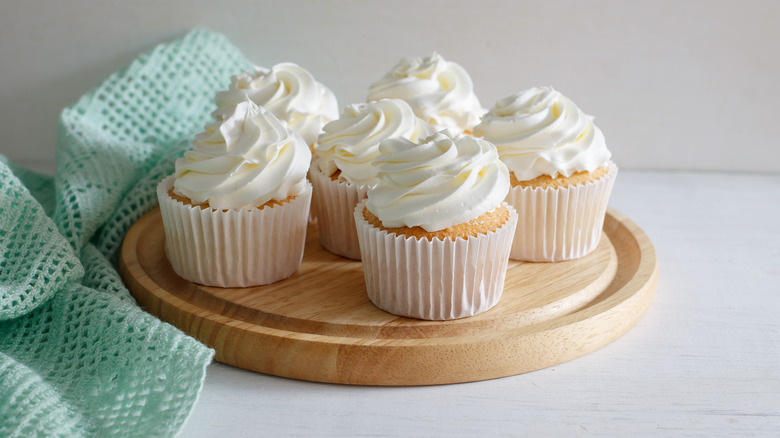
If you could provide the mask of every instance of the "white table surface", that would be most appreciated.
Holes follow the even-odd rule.
[[[611,344],[578,359],[535,372],[483,382],[427,387],[363,387],[305,382],[256,373],[217,363],[210,365],[202,393],[179,437],[340,436],[596,436],[600,437],[675,436],[780,436],[780,175],[675,172],[621,171],[609,204],[632,219],[650,236],[658,254],[660,273],[657,291],[649,310],[633,329]]]

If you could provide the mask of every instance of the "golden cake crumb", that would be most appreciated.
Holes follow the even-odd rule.
[[[512,187],[549,188],[562,188],[585,183],[595,181],[606,175],[609,169],[606,167],[601,167],[591,172],[584,171],[575,173],[567,178],[559,174],[556,178],[552,178],[548,175],[542,175],[531,180],[523,181],[517,180],[514,174],[510,172],[510,180]]]
[[[431,241],[435,238],[443,240],[448,238],[454,240],[458,238],[468,239],[468,237],[472,236],[476,237],[480,234],[486,234],[487,232],[494,231],[504,225],[509,219],[510,213],[505,205],[499,205],[498,207],[472,220],[441,230],[429,232],[418,226],[412,227],[384,227],[379,219],[365,207],[363,211],[363,217],[371,225],[389,233],[393,233],[407,237],[414,237],[419,240],[424,239]]]
[[[183,196],[178,195],[174,193],[172,187],[168,192],[169,196],[174,199],[186,205],[197,207],[203,210],[209,209],[211,208],[208,203],[194,203],[190,198]],[[291,201],[296,198],[294,196],[290,196],[281,201],[273,200],[273,199],[258,207],[257,208],[261,210],[267,207],[273,207],[278,205],[282,205]],[[227,211],[225,208],[221,211]]]

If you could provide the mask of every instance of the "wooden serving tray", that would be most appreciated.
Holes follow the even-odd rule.
[[[497,306],[480,315],[451,321],[425,321],[395,316],[376,308],[366,296],[361,262],[348,260],[325,251],[319,244],[316,225],[309,226],[303,262],[297,272],[286,280],[267,286],[229,289],[201,286],[181,279],[173,271],[164,253],[165,240],[160,211],[156,208],[139,219],[127,233],[120,256],[120,274],[138,303],[150,313],[175,326],[216,350],[215,360],[242,368],[279,376],[315,381],[365,385],[431,385],[482,380],[524,373],[574,359],[610,343],[634,325],[648,308],[657,285],[657,258],[650,240],[634,223],[613,209],[607,212],[602,241],[596,250],[580,260],[552,263],[523,263],[510,260],[503,295]]]

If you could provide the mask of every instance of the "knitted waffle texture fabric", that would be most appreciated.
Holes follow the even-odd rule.
[[[173,436],[190,414],[214,352],[175,328],[140,310],[123,284],[116,270],[117,255],[126,231],[143,214],[156,205],[155,187],[158,181],[174,170],[174,160],[190,147],[190,139],[210,120],[215,92],[228,87],[231,75],[252,66],[224,36],[200,28],[175,41],[155,47],[61,113],[58,133],[56,178],[49,177],[20,168],[0,158],[0,437],[68,437],[115,436],[130,437]]]

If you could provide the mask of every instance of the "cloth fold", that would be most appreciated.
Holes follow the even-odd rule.
[[[188,148],[191,138],[210,120],[215,92],[228,87],[231,75],[251,68],[251,64],[223,35],[197,28],[178,40],[153,48],[62,112],[59,123],[56,178],[40,175],[0,159],[0,436],[173,436],[191,412],[214,352],[169,324],[163,323],[140,309],[124,286],[115,268],[124,234],[139,217],[156,205],[156,183],[173,170],[173,162]]]

